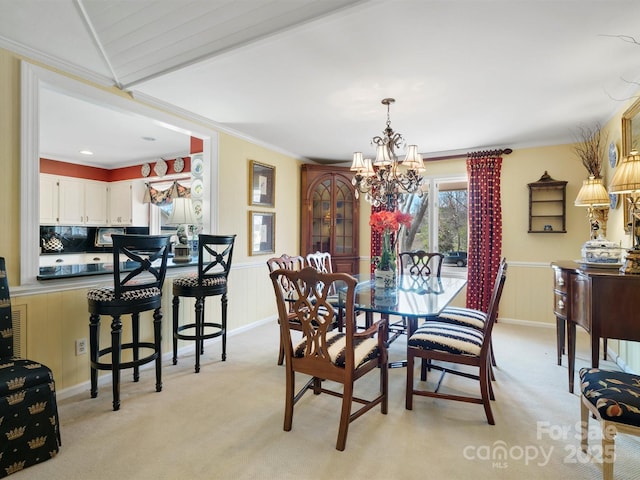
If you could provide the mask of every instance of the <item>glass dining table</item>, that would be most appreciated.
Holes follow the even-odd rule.
[[[419,319],[425,319],[436,316],[454,299],[467,283],[466,278],[446,276],[437,277],[433,276],[425,277],[405,274],[398,276],[398,283],[396,288],[389,289],[377,288],[371,274],[360,274],[354,276],[358,281],[355,291],[355,305],[356,311],[366,312],[367,326],[371,323],[374,313],[380,314],[383,318],[387,318],[391,315],[407,318],[407,332],[409,336],[416,330]],[[342,305],[345,290],[339,289],[338,296]],[[405,362],[394,362],[390,367],[403,366]]]

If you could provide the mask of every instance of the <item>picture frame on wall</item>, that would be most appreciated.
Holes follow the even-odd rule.
[[[269,212],[249,211],[249,226],[250,236],[249,255],[254,255],[271,254],[275,253],[275,212]]]
[[[275,207],[275,166],[273,166],[252,160],[250,160],[249,177],[249,205],[268,207]]]

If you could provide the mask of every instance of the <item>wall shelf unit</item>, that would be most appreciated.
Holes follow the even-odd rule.
[[[529,226],[528,233],[566,233],[566,186],[568,182],[554,179],[545,171],[538,181],[534,182],[528,184],[529,192]]]

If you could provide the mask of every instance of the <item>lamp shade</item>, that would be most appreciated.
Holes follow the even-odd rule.
[[[180,225],[184,224],[191,225],[198,223],[193,212],[193,206],[190,198],[179,197],[172,199],[173,207],[172,213],[167,221],[167,225]]]
[[[606,188],[604,187],[602,179],[597,179],[592,176],[588,179],[583,181],[583,184],[579,191],[575,201],[575,206],[610,206],[610,200]]]
[[[365,168],[363,156],[362,152],[355,152],[354,151],[352,164],[350,168],[350,171],[361,172]]]
[[[617,167],[609,188],[610,192],[618,194],[640,191],[640,155],[636,152],[632,152],[631,154],[623,158],[622,163]]]

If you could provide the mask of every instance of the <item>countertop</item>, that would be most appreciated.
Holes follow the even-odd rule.
[[[113,262],[107,263],[93,263],[69,265],[59,265],[48,267],[40,267],[37,280],[51,280],[69,278],[84,277],[98,275],[113,274]],[[173,268],[189,266],[197,267],[198,261],[197,257],[191,257],[191,262],[177,262],[171,257],[168,261],[167,268]],[[121,263],[120,271],[130,271],[136,268],[138,263],[129,261]]]

